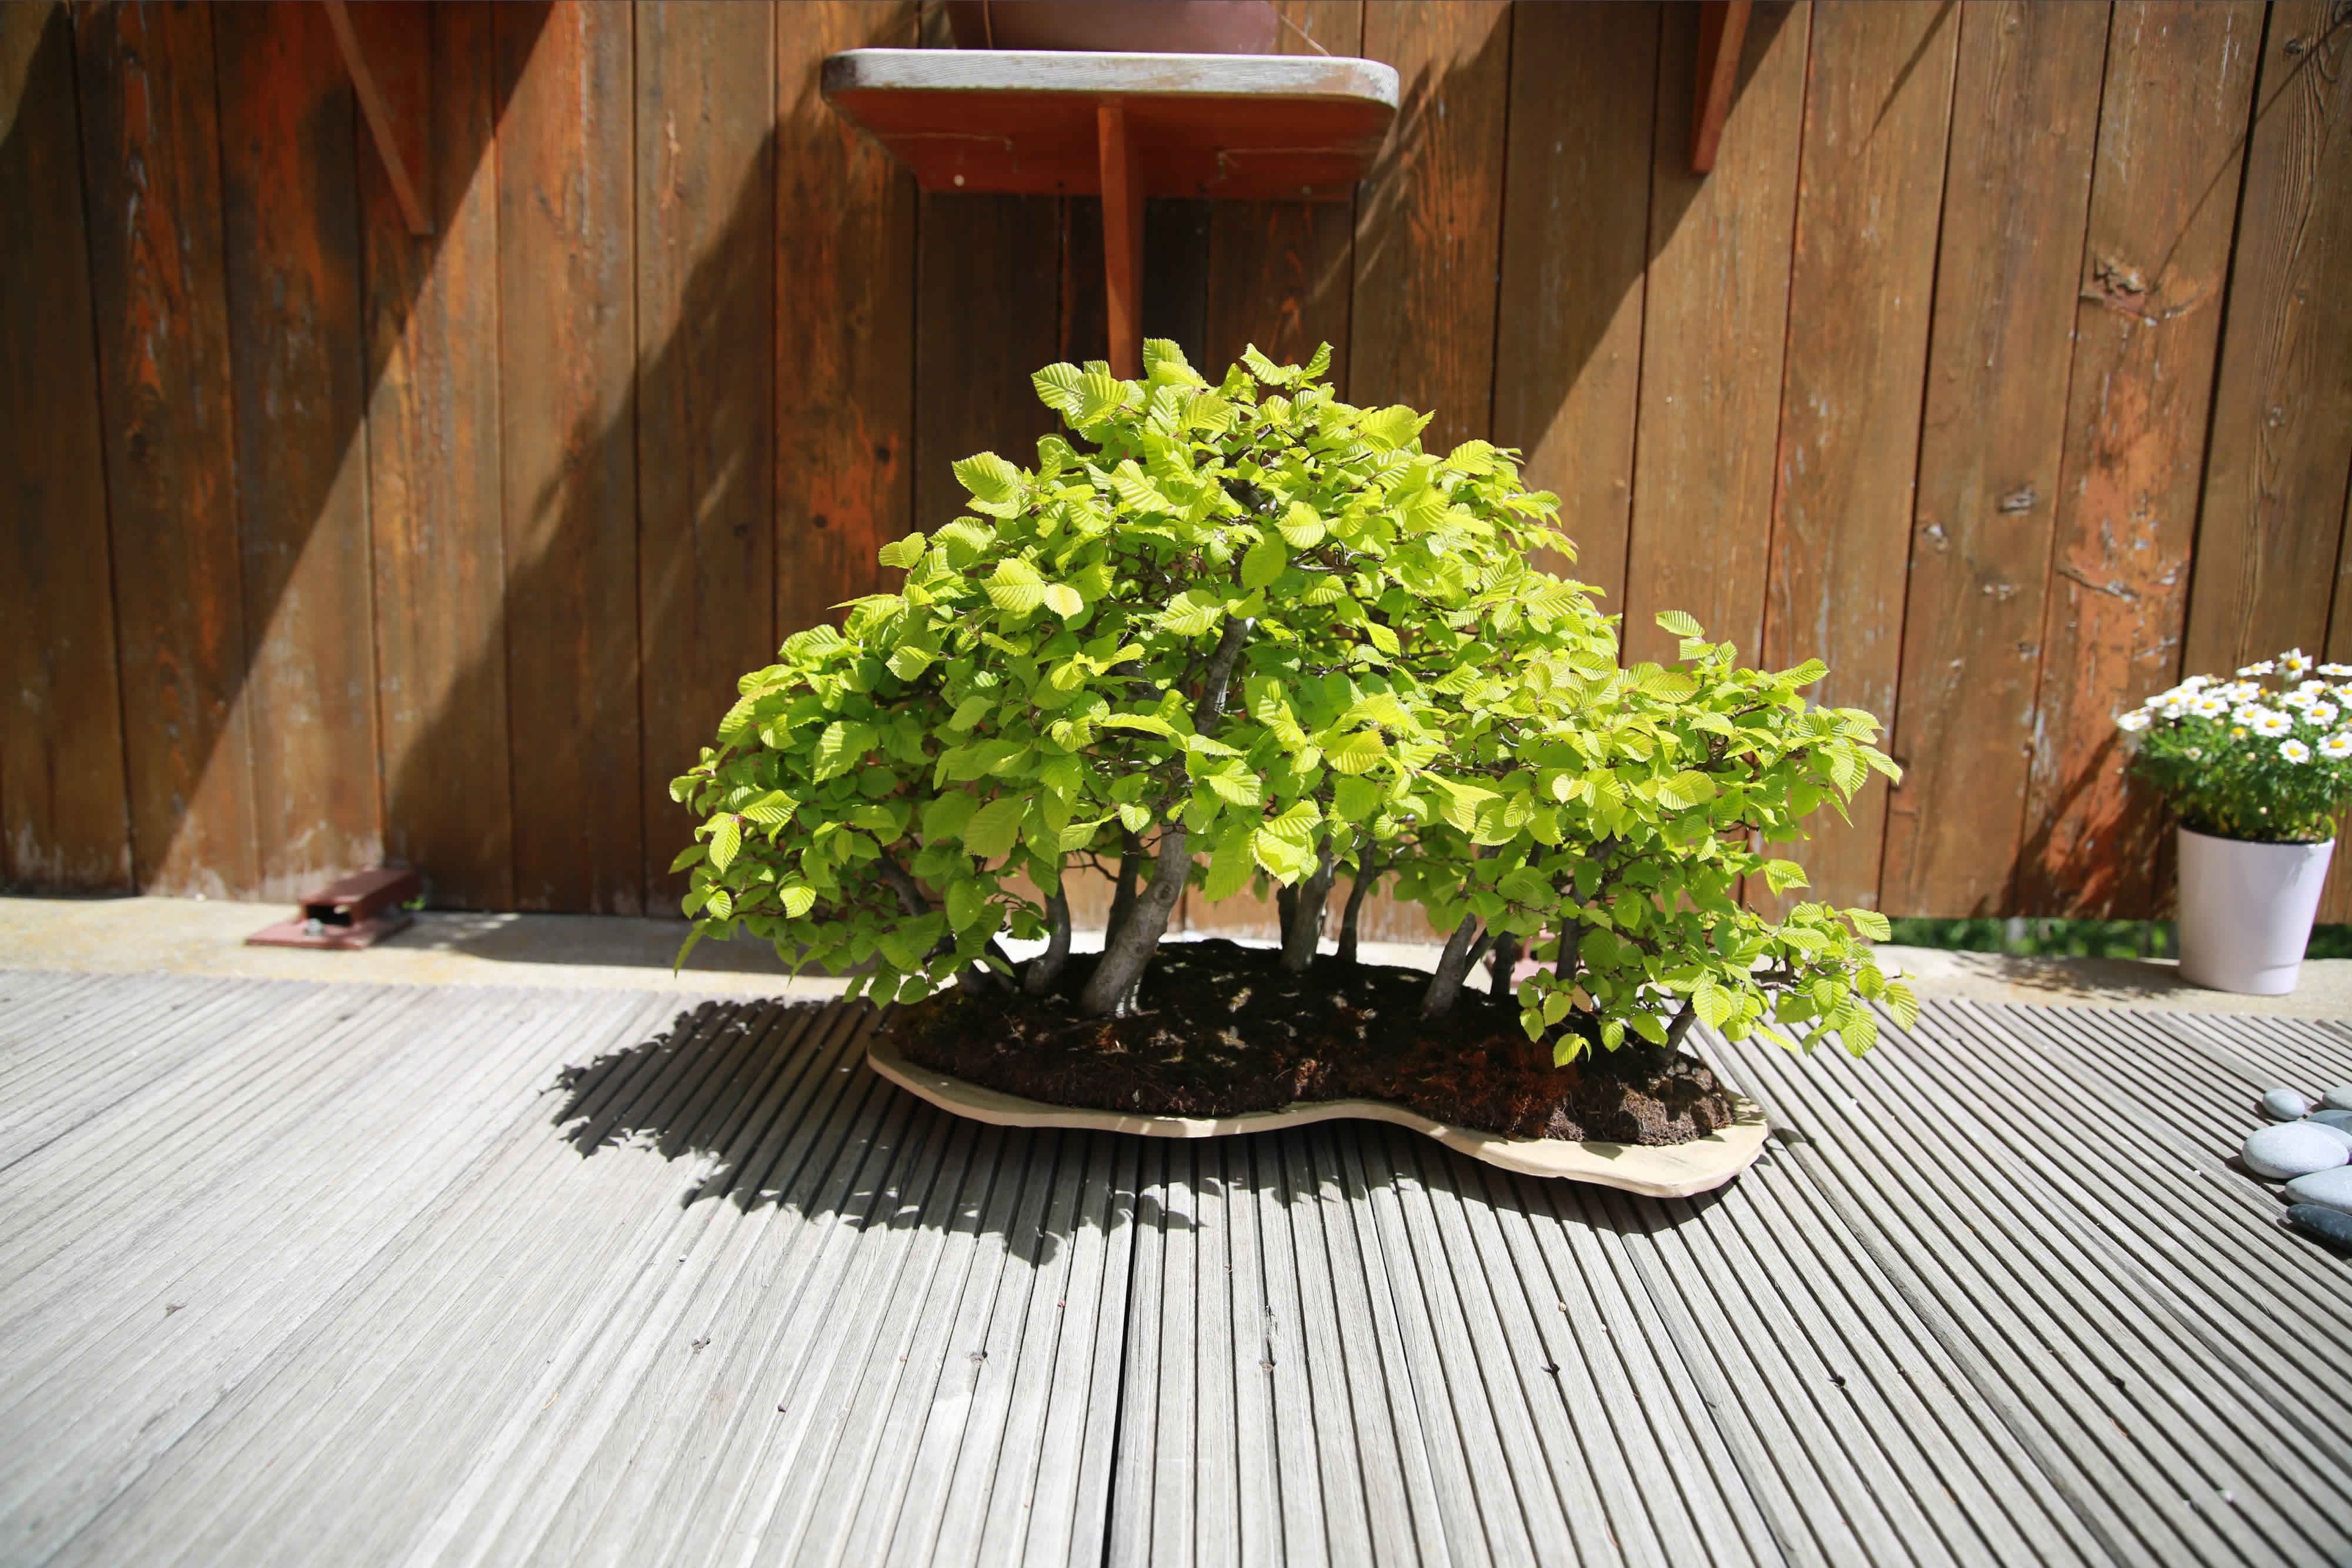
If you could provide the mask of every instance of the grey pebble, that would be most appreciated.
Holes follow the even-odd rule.
[[[2303,1095],[2288,1089],[2281,1088],[2273,1090],[2263,1095],[2260,1104],[2263,1114],[2275,1122],[2290,1122],[2306,1117],[2312,1107]]]
[[[2325,1108],[2332,1110],[2352,1111],[2352,1084],[2330,1089],[2322,1095],[2321,1103]]]
[[[2352,1216],[2329,1207],[2298,1204],[2289,1207],[2286,1213],[2287,1222],[2296,1229],[2352,1250]]]
[[[2317,1124],[2330,1126],[2352,1133],[2352,1111],[2337,1110],[2321,1110],[2312,1113],[2306,1120]]]
[[[2352,1159],[2352,1139],[2334,1129],[2298,1122],[2259,1128],[2247,1136],[2240,1153],[2246,1166],[2261,1178],[2282,1181],[2343,1166]]]
[[[2352,1164],[2296,1177],[2286,1184],[2284,1194],[2291,1203],[2315,1206],[2352,1215]]]

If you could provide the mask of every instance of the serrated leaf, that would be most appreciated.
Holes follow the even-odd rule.
[[[1009,853],[1019,838],[1020,828],[1029,801],[1023,796],[1002,796],[979,808],[963,826],[960,836],[967,852],[982,860],[993,860]]]
[[[796,919],[803,917],[814,907],[817,895],[815,890],[803,882],[791,881],[778,884],[777,893],[779,903],[787,917]]]
[[[1046,584],[1042,591],[1044,605],[1066,621],[1079,615],[1085,610],[1085,601],[1078,591],[1075,588],[1064,583]]]
[[[987,903],[986,894],[982,884],[974,879],[960,877],[950,883],[944,899],[950,928],[961,932],[979,922]]]
[[[892,674],[903,681],[914,681],[933,661],[934,655],[926,650],[904,644],[893,651],[886,664]]]
[[[1256,868],[1251,846],[1255,830],[1244,821],[1234,824],[1220,837],[1203,883],[1203,897],[1212,904],[1234,896],[1251,881]]]
[[[1343,777],[1335,781],[1333,809],[1334,816],[1348,821],[1368,821],[1379,810],[1385,793],[1379,785],[1361,777]]]
[[[1679,638],[1694,639],[1703,636],[1703,630],[1696,619],[1685,612],[1676,610],[1659,612],[1655,617],[1656,625]]]
[[[1173,738],[1177,732],[1168,721],[1155,715],[1114,713],[1103,716],[1095,722],[1101,727],[1127,729],[1146,732],[1164,737]]]
[[[1146,377],[1154,383],[1198,387],[1205,384],[1202,377],[1190,364],[1178,343],[1168,339],[1147,339],[1142,341],[1140,357]]]
[[[1809,685],[1820,680],[1828,674],[1828,666],[1818,658],[1813,658],[1792,669],[1780,673],[1775,679],[1792,687]]]
[[[1288,504],[1277,528],[1284,540],[1294,549],[1307,550],[1321,543],[1327,535],[1325,524],[1313,507],[1301,501],[1293,500]]]
[[[1076,366],[1066,362],[1059,362],[1041,369],[1032,375],[1033,386],[1041,402],[1075,423],[1078,420],[1083,401],[1081,391],[1081,373]]]
[[[1270,873],[1286,882],[1296,881],[1311,870],[1316,862],[1315,855],[1302,845],[1262,827],[1253,833],[1251,840],[1252,855],[1256,863]]]
[[[1891,925],[1886,916],[1877,911],[1853,907],[1843,912],[1846,917],[1860,935],[1874,942],[1885,942],[1891,938]]]
[[[1344,775],[1360,775],[1387,758],[1387,747],[1377,731],[1359,730],[1345,737],[1326,748],[1326,759],[1335,771]]]
[[[1427,423],[1428,417],[1399,403],[1367,413],[1359,423],[1359,429],[1365,438],[1376,450],[1386,451],[1400,449],[1414,438]]]
[[[1262,538],[1244,554],[1241,568],[1241,580],[1245,589],[1254,591],[1266,587],[1278,579],[1289,562],[1287,555],[1277,537],[1268,536]]]
[[[951,465],[954,476],[984,508],[1006,508],[995,515],[1008,515],[1013,504],[1018,499],[1021,474],[1013,465],[992,452],[983,452],[954,462]]]
[[[1081,402],[1077,422],[1083,424],[1092,424],[1118,411],[1125,400],[1127,384],[1101,370],[1090,370],[1080,376],[1079,386]]]
[[[1150,809],[1139,803],[1126,802],[1117,806],[1118,815],[1123,826],[1130,832],[1142,832],[1151,824],[1153,814]]]
[[[926,536],[920,532],[915,532],[881,548],[877,556],[881,565],[904,570],[910,570],[921,561],[927,546]]]
[[[1918,1000],[1908,986],[1900,980],[1889,982],[1879,1001],[1906,1031],[1916,1028],[1919,1011]]]
[[[1794,862],[1783,859],[1773,859],[1766,862],[1762,869],[1770,891],[1776,895],[1792,888],[1801,888],[1811,885],[1802,866]]]
[[[815,778],[820,781],[840,775],[859,762],[873,747],[875,736],[870,726],[848,721],[835,721],[827,726],[820,737],[815,755],[816,766]]]
[[[1223,603],[1213,595],[1201,589],[1190,590],[1168,605],[1160,617],[1160,624],[1177,634],[1187,637],[1198,637],[1216,629],[1224,614]]]
[[[1307,844],[1321,821],[1321,813],[1313,802],[1302,800],[1294,801],[1280,813],[1265,821],[1261,831],[1297,844]]]
[[[979,808],[978,799],[968,791],[958,789],[942,794],[922,806],[920,816],[923,833],[927,841],[936,843],[958,839],[967,823]]]
[[[949,722],[948,728],[958,732],[968,731],[982,719],[995,710],[997,699],[985,695],[974,695],[964,698],[958,706]]]
[[[1019,559],[1008,559],[1000,562],[984,585],[991,599],[998,608],[1011,614],[1025,614],[1037,609],[1045,602],[1045,586],[1033,567]]]
[[[707,845],[698,842],[687,846],[674,860],[668,869],[673,873],[683,871],[703,861],[709,852]]]
[[[1213,774],[1203,780],[1213,793],[1230,804],[1246,808],[1255,808],[1262,803],[1261,784],[1257,775],[1244,769]]]

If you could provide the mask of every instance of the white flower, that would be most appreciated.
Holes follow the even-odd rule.
[[[2257,736],[2267,738],[2273,738],[2291,733],[2294,721],[2289,716],[2271,710],[2256,708],[2242,720]]]
[[[2291,763],[2301,764],[2309,762],[2312,754],[2310,748],[2300,740],[2289,739],[2281,743],[2278,753]]]
[[[2228,714],[2231,707],[2230,702],[2217,694],[2206,694],[2192,699],[2189,706],[2190,712],[2197,716],[2207,718],[2219,718]]]
[[[2320,664],[2317,669],[2319,674],[2335,678],[2352,676],[2352,665],[2333,663]]]
[[[2299,683],[2296,690],[2298,694],[2312,695],[2326,693],[2330,689],[2326,682],[2315,679],[2307,679]]]
[[[2265,695],[2264,688],[2256,683],[2241,681],[2215,688],[2215,693],[2234,704],[2253,703]]]
[[[2263,661],[2258,663],[2239,668],[2235,673],[2241,677],[2251,677],[2267,675],[2274,672],[2275,664],[2273,661]]]
[[[2201,674],[2187,677],[2177,690],[2191,692],[2200,689],[2212,684],[2214,678]],[[2347,667],[2346,674],[2352,674],[2352,667]]]
[[[2315,727],[2324,727],[2333,724],[2336,718],[2338,711],[2335,706],[2323,702],[2313,702],[2303,709],[2305,720]]]
[[[2323,737],[2318,744],[2318,749],[2321,756],[2328,761],[2341,761],[2352,757],[2352,734],[2337,733]]]
[[[2279,655],[2275,662],[2279,671],[2285,678],[2294,679],[2307,674],[2312,668],[2312,662],[2298,647]]]
[[[2280,694],[2275,700],[2283,706],[2296,709],[2307,708],[2315,699],[2309,694],[2298,690]]]
[[[2116,721],[2118,728],[2127,733],[2137,733],[2146,730],[2151,722],[2151,716],[2145,707],[2124,714]]]

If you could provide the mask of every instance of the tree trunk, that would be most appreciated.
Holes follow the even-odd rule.
[[[1475,914],[1465,917],[1446,942],[1439,964],[1424,996],[1420,1016],[1424,1019],[1433,1019],[1447,1014],[1454,1004],[1472,964],[1480,923]]]
[[[1180,820],[1167,824],[1160,834],[1157,866],[1151,883],[1139,894],[1128,919],[1107,937],[1106,947],[1080,998],[1081,1010],[1095,1016],[1122,1016],[1130,1009],[1142,974],[1165,933],[1167,924],[1188,879],[1191,867],[1187,831]]]
[[[1081,1010],[1095,1016],[1119,1016],[1131,1008],[1141,977],[1162,937],[1192,869],[1186,828],[1180,818],[1162,823],[1153,879],[1136,900],[1128,917],[1107,934],[1105,950],[1080,997]],[[1233,670],[1253,623],[1249,620],[1229,618],[1208,664],[1202,695],[1195,712],[1195,731],[1213,736],[1222,719]]]
[[[1678,1012],[1668,1027],[1665,1048],[1670,1051],[1678,1049],[1696,1017],[1694,999],[1686,998]]]
[[[1294,889],[1293,908],[1285,921],[1282,967],[1292,973],[1307,973],[1318,946],[1329,891],[1335,878],[1335,855],[1327,837],[1320,851],[1317,870]]]
[[[1134,832],[1122,830],[1120,864],[1112,902],[1106,921],[1106,938],[1121,929],[1131,915],[1139,891],[1142,861],[1141,842]]]
[[[1045,951],[1029,963],[1023,977],[1024,992],[1034,997],[1048,993],[1066,967],[1071,939],[1070,913],[1066,893],[1058,887],[1045,899],[1049,925],[1048,945]]]
[[[1497,1002],[1511,998],[1514,988],[1514,972],[1520,958],[1521,942],[1516,936],[1503,934],[1496,937],[1493,947],[1494,958],[1489,990],[1490,997]]]
[[[1359,962],[1359,928],[1360,912],[1369,894],[1378,882],[1379,870],[1371,847],[1367,841],[1360,850],[1359,865],[1344,911],[1337,948],[1337,956],[1340,962],[1352,966]]]

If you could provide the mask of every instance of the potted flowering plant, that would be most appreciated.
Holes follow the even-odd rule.
[[[2282,995],[2294,989],[2334,847],[2335,816],[2352,789],[2352,664],[2315,664],[2299,649],[2241,668],[2233,681],[2195,674],[2121,717],[2117,725],[2134,739],[2130,773],[2154,788],[2179,818],[2179,967],[2184,978],[2208,988],[2246,994]]]

